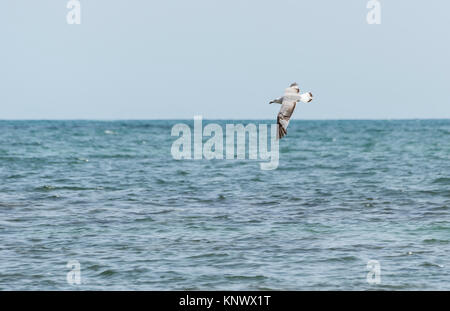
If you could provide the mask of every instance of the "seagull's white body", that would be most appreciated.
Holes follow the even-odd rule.
[[[289,87],[285,90],[284,96],[275,100],[274,100],[269,103],[280,103],[281,107],[277,117],[278,131],[277,139],[284,137],[287,133],[287,128],[291,117],[295,109],[296,105],[298,101],[305,103],[312,101],[313,96],[310,92],[302,94],[299,94],[299,89],[296,85]]]

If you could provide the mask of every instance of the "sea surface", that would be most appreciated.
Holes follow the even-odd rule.
[[[178,138],[171,136],[172,125],[182,122],[192,126],[192,120],[182,121],[0,121],[0,290],[450,290],[450,120],[366,121],[291,121],[287,136],[280,141],[280,162],[277,170],[263,171],[256,160],[173,160],[171,153],[172,143]],[[380,284],[368,283],[369,260],[380,262]],[[69,284],[67,277],[73,267],[66,265],[70,261],[80,262],[81,284]],[[269,121],[204,121],[204,125],[213,122],[224,127],[226,123],[273,123]]]

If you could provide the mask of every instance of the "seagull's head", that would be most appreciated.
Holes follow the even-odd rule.
[[[300,91],[298,84],[295,82],[291,84],[290,87],[295,89],[297,92],[298,94]]]

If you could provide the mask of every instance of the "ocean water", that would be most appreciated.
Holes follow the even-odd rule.
[[[388,290],[450,290],[450,120],[413,120],[409,121],[291,121],[287,135],[280,143],[280,162],[277,170],[263,172],[255,160],[173,160],[170,151],[172,145],[171,128],[177,121],[0,121],[0,290]],[[68,264],[72,259],[80,262],[81,284],[73,286],[67,282]],[[380,264],[380,284],[368,284],[368,260],[377,260]],[[223,125],[227,123],[258,123],[254,121],[218,121]]]

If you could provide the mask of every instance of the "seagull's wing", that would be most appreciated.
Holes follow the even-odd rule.
[[[292,114],[295,109],[297,100],[299,95],[297,94],[295,89],[291,88],[287,88],[283,97],[283,102],[277,117],[278,130],[277,137],[279,140],[287,134],[287,128]]]
[[[278,132],[277,133],[277,139],[280,139],[284,137],[287,133],[287,128],[289,123],[290,117],[285,116],[281,113],[279,113],[277,119]]]
[[[269,102],[269,104],[275,103],[282,104],[283,98],[284,97],[280,97],[280,98],[275,99]]]

